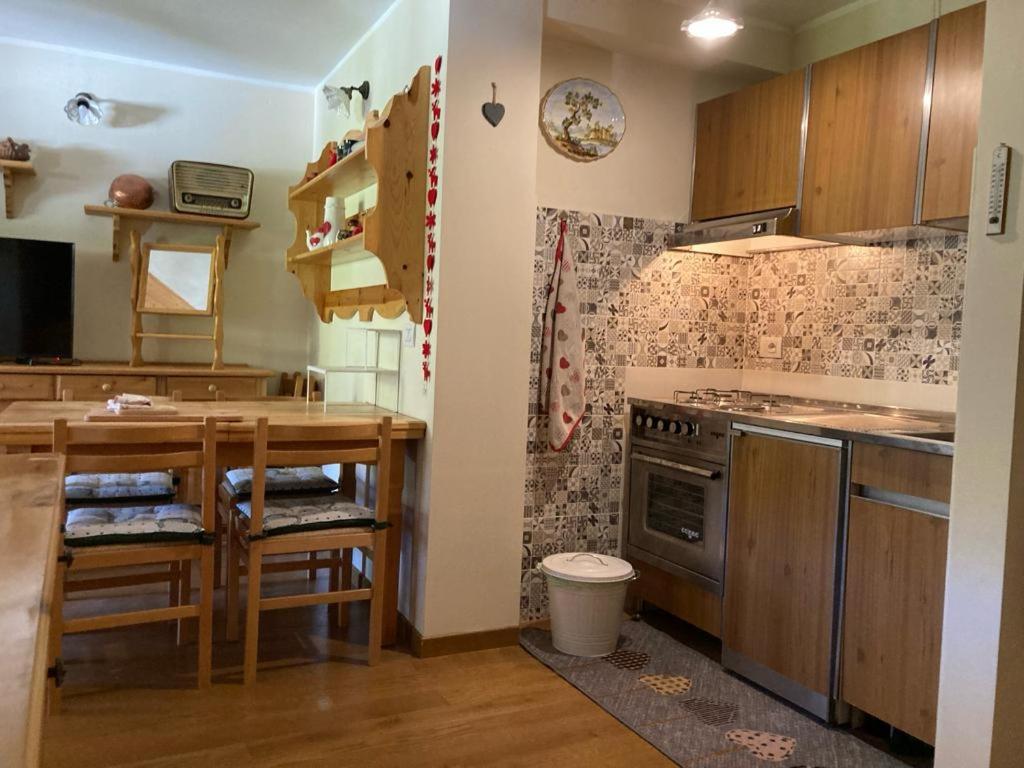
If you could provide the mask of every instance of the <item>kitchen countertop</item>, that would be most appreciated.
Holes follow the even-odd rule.
[[[955,445],[950,441],[931,439],[925,435],[940,433],[953,433],[955,424],[955,413],[924,411],[888,407],[793,398],[791,406],[784,406],[771,410],[752,412],[699,406],[699,409],[727,415],[734,422],[836,439],[878,444],[943,455],[953,455]],[[631,397],[628,404],[649,407],[662,407],[673,404],[671,400],[665,400]],[[697,407],[687,403],[679,403],[683,407],[692,408]]]

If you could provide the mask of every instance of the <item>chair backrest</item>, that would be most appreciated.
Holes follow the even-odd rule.
[[[67,473],[107,473],[161,471],[179,469],[202,468],[202,500],[204,528],[213,530],[217,477],[216,441],[217,421],[211,415],[201,423],[151,423],[137,422],[120,424],[79,422],[69,424],[66,419],[56,419],[53,424],[53,452],[64,455]]]
[[[392,419],[389,415],[380,422],[340,426],[320,424],[298,425],[269,425],[266,416],[257,419],[255,428],[250,530],[254,535],[262,532],[265,495],[265,473],[267,467],[323,465],[328,464],[364,464],[377,466],[377,484],[375,504],[375,518],[378,523],[386,522],[389,502],[391,463]]]

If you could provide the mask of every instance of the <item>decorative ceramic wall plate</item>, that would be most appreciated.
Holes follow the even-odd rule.
[[[613,92],[605,86],[589,79],[575,78],[558,83],[547,92],[541,101],[540,114],[540,128],[549,145],[562,155],[579,162],[590,162],[601,159],[613,151],[621,141],[625,130],[625,116],[620,102]]]

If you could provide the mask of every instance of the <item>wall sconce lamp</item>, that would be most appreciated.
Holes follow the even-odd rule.
[[[326,100],[328,108],[348,116],[350,113],[350,104],[353,93],[359,93],[364,102],[368,100],[370,92],[370,83],[365,80],[360,86],[336,87],[328,85],[324,85],[322,90]]]
[[[95,126],[100,122],[103,116],[103,112],[99,105],[99,101],[95,95],[85,92],[79,92],[66,103],[64,110],[69,120],[82,126]]]

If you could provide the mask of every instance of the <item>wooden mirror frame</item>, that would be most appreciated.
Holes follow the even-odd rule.
[[[214,305],[214,291],[216,279],[216,263],[217,257],[216,246],[210,245],[195,245],[164,243],[143,243],[136,312],[147,314],[199,316],[212,316],[215,310]],[[145,306],[149,274],[150,256],[151,250],[162,251],[172,251],[191,253],[204,253],[209,255],[209,263],[208,286],[205,310],[167,309],[155,309]]]

